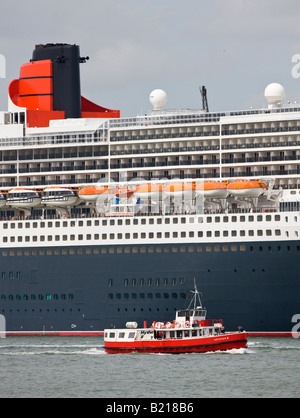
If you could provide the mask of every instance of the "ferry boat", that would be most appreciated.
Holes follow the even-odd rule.
[[[188,308],[176,311],[176,317],[173,323],[169,322],[154,322],[150,328],[138,328],[137,322],[128,322],[125,329],[108,329],[104,331],[104,344],[105,352],[110,354],[139,352],[140,353],[168,353],[172,354],[189,353],[203,353],[245,348],[247,347],[247,336],[245,331],[240,327],[239,332],[225,332],[222,320],[212,320],[206,319],[207,310],[202,307],[199,291],[195,285],[194,296]]]
[[[181,307],[196,277],[212,317],[223,318],[228,330],[234,330],[241,323],[248,332],[272,335],[291,334],[294,316],[299,313],[300,299],[300,106],[285,103],[283,87],[276,83],[269,84],[265,92],[266,108],[224,112],[210,111],[207,105],[201,109],[171,110],[166,108],[167,95],[161,90],[151,92],[150,98],[153,109],[146,114],[134,117],[121,117],[120,111],[95,104],[80,94],[80,67],[88,58],[80,56],[79,45],[59,44],[42,44],[35,47],[30,62],[21,65],[19,77],[11,82],[8,89],[8,111],[0,112],[0,205],[0,315],[5,316],[7,332],[46,332],[83,333],[100,332],[112,326],[119,329],[134,316],[138,323],[151,323],[159,316],[164,322]],[[68,199],[61,198],[67,190]]]

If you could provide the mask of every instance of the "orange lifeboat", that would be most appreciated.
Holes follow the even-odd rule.
[[[147,200],[158,201],[162,200],[162,196],[163,186],[161,185],[148,183],[146,184],[138,185],[134,191],[135,196],[138,198]]]
[[[134,193],[135,192],[127,188],[123,187],[117,187],[115,192],[115,196],[120,199],[124,199],[125,198],[129,199]]]
[[[114,196],[115,190],[112,188],[106,185],[107,186],[87,186],[82,189],[78,192],[78,194],[81,200],[88,202],[93,202],[97,201],[97,199],[104,202],[113,198]]]
[[[190,183],[179,183],[169,184],[163,187],[164,197],[168,197],[172,197],[176,199],[183,198],[191,199],[195,197],[196,184],[197,183],[194,182]]]
[[[246,197],[257,198],[264,193],[264,192],[267,188],[266,184],[263,181],[259,180],[236,180],[229,183],[227,187],[229,193],[234,196],[239,197]]]
[[[202,195],[202,193],[205,198],[214,198],[225,199],[228,195],[227,183],[223,182],[211,181],[205,181],[196,185],[197,196]]]

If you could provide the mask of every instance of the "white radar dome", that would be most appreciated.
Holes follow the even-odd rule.
[[[160,89],[154,89],[150,94],[149,99],[151,103],[153,106],[154,110],[159,110],[163,108],[167,101],[167,96],[166,92]]]
[[[266,99],[270,105],[273,105],[281,103],[285,96],[285,92],[283,86],[280,84],[276,83],[272,83],[267,86],[265,90],[264,95]]]

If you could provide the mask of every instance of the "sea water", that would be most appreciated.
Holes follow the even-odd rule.
[[[292,338],[248,338],[248,348],[222,352],[202,354],[105,354],[103,337],[14,337],[0,338],[0,398],[36,398],[40,397],[57,398],[149,398],[153,399],[172,398],[182,399],[193,398],[236,398],[240,397],[271,398],[285,397],[292,398],[299,397],[300,379],[299,367],[300,351],[300,339]]]

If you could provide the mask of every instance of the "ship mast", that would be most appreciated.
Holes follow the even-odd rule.
[[[191,290],[191,293],[195,294],[194,295],[188,307],[188,309],[192,309],[195,311],[198,308],[202,309],[202,304],[200,296],[200,294],[198,291],[195,278],[194,279],[194,290]],[[198,299],[198,303],[197,305],[197,301]],[[193,304],[193,308],[192,307]]]

